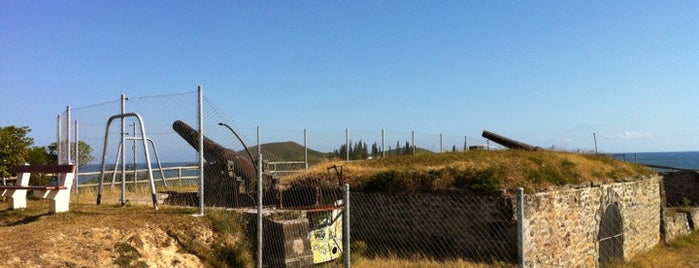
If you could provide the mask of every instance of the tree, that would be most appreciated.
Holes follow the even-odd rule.
[[[405,145],[403,149],[403,155],[408,155],[412,154],[411,147],[410,148],[410,144],[407,140],[405,143]]]
[[[56,156],[51,154],[47,148],[42,146],[34,146],[29,149],[28,160],[25,162],[31,165],[39,165],[52,164],[56,164],[57,160]]]
[[[374,157],[378,157],[380,154],[378,147],[376,142],[375,141],[372,145],[371,152],[371,156]]]
[[[32,130],[27,126],[21,127],[9,126],[7,127],[0,127],[0,177],[4,178],[13,176],[12,167],[16,165],[22,164],[28,160],[29,154],[29,147],[33,144],[34,140],[26,135]]]
[[[87,164],[96,159],[92,154],[92,149],[90,145],[82,141],[79,141],[77,146],[78,150],[78,164],[82,166]],[[57,159],[57,147],[55,142],[49,145],[47,150],[49,154],[53,156],[54,159]],[[76,147],[74,142],[70,142],[71,150],[70,156],[74,161]]]

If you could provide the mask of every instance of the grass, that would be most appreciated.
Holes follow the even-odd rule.
[[[693,267],[699,267],[699,232],[696,231],[688,235],[680,236],[675,239],[668,245],[661,243],[651,250],[645,253],[637,255],[629,261],[614,264],[612,267],[623,268],[656,268]]]
[[[423,258],[403,259],[388,257],[390,258],[372,259],[360,259],[352,262],[352,267],[364,268],[387,267],[425,268],[451,268],[503,268],[516,267],[512,264],[508,263],[484,264],[486,263],[474,263],[466,261],[460,259],[448,261],[440,261]]]
[[[623,162],[601,155],[546,151],[502,150],[504,151],[473,151],[432,154],[427,153],[405,156],[395,156],[379,159],[345,162],[337,161],[324,163],[310,167],[309,171],[284,177],[283,183],[295,184],[313,178],[328,178],[328,183],[335,182],[335,176],[328,174],[327,167],[334,165],[343,166],[344,180],[357,190],[384,192],[425,192],[455,189],[479,191],[493,191],[502,189],[513,190],[518,187],[524,187],[527,192],[545,191],[553,187],[594,183],[598,184],[631,180],[646,175],[656,174],[653,170],[636,164]]]

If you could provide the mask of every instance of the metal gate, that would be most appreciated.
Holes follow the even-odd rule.
[[[623,260],[623,224],[620,212],[619,211],[617,203],[610,203],[605,209],[600,223],[598,240],[599,244],[599,263],[601,267],[607,267],[613,260]]]

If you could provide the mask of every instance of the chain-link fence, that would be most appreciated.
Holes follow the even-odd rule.
[[[352,196],[352,242],[364,248],[362,253],[368,258],[411,258],[417,256],[444,261],[460,259],[476,262],[510,262],[515,263],[518,257],[517,244],[517,226],[511,198],[497,195],[474,196],[462,193],[406,194],[394,194],[362,193],[354,192]]]
[[[354,191],[348,203],[339,166],[328,167],[328,177],[280,183],[286,172],[303,170],[310,164],[322,163],[322,158],[355,159],[358,148],[367,152],[357,154],[362,158],[420,153],[421,149],[433,152],[462,151],[476,145],[479,149],[490,148],[485,140],[410,131],[360,130],[316,131],[310,130],[264,131],[276,141],[290,141],[303,150],[303,154],[282,154],[269,143],[262,144],[259,128],[254,130],[234,128],[235,122],[212,101],[204,98],[199,107],[197,91],[178,94],[138,98],[124,98],[92,106],[69,109],[58,118],[58,150],[66,153],[63,162],[78,162],[80,171],[74,200],[92,203],[100,181],[104,187],[101,198],[104,203],[149,203],[234,209],[240,213],[259,266],[275,267],[324,263],[328,265],[347,265],[358,260],[372,267],[386,259],[420,260],[440,263],[447,266],[482,265],[544,267],[575,266],[602,266],[617,259],[626,259],[653,246],[658,240],[660,196],[658,181],[621,183],[610,186],[589,185],[581,188],[524,195],[451,192],[388,194]],[[205,160],[203,167],[203,188],[200,183],[199,148]],[[348,251],[351,237],[352,258],[343,257]],[[323,148],[320,156],[308,148]],[[199,108],[203,113],[200,127]],[[350,214],[344,211],[351,204]]]
[[[170,200],[188,200],[189,204],[196,205],[195,193],[199,177],[198,163],[199,107],[197,90],[183,93],[143,97],[123,96],[117,99],[84,107],[69,107],[57,117],[57,151],[60,163],[78,163],[78,174],[74,190],[93,190],[101,182],[111,189],[136,189],[138,184],[147,185],[152,181],[156,193],[173,192],[173,186],[188,188],[189,194],[174,193],[158,197]],[[205,96],[200,106],[203,113],[205,176],[213,178],[205,185],[205,203],[210,206],[248,206],[254,204],[255,198],[246,193],[255,191],[257,177],[258,147],[261,151],[263,180],[268,187],[272,185],[272,175],[303,170],[327,157],[335,157],[341,159],[363,159],[421,152],[462,151],[474,146],[481,148],[488,147],[489,143],[483,139],[452,135],[417,133],[413,131],[373,130],[265,130],[265,140],[275,140],[260,147],[257,141],[249,137],[259,133],[259,129],[238,129],[233,118]],[[131,196],[105,195],[102,202],[150,202],[152,192],[141,189]],[[290,142],[290,146],[303,146],[304,155],[278,155],[266,149],[277,143]],[[231,197],[233,192],[242,196]],[[221,183],[230,179],[234,183]]]

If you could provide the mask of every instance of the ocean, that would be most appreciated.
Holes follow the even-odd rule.
[[[610,156],[620,160],[636,163],[677,168],[684,169],[699,170],[699,151],[686,151],[684,152],[650,152],[628,153],[610,154]]]

